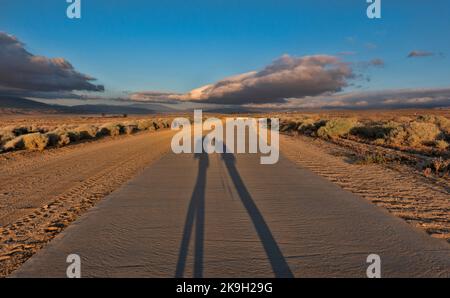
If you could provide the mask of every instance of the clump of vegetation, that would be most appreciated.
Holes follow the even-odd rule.
[[[70,128],[66,127],[61,127],[47,133],[47,135],[49,138],[49,146],[60,146],[58,147],[69,145],[70,143],[79,141],[81,138],[80,133]]]
[[[7,129],[4,129],[0,130],[0,145],[2,145],[15,138],[16,136],[12,130]]]
[[[309,135],[311,136],[316,135],[318,129],[326,124],[326,120],[317,119],[308,117],[304,117],[300,119],[293,119],[285,120],[280,122],[280,132],[297,132],[301,134]]]
[[[447,116],[431,115],[383,117],[385,116],[355,117],[340,116],[337,112],[338,115],[331,118],[327,115],[313,114],[296,114],[276,115],[281,118],[280,127],[280,132],[295,132],[304,135],[336,140],[343,139],[348,139],[353,141],[366,143],[377,146],[381,146],[409,152],[414,152],[430,156],[442,156],[446,158],[450,157],[450,120]],[[370,163],[381,163],[384,161],[376,156],[368,156],[365,162]],[[345,143],[349,145],[352,143]]]
[[[34,150],[39,150],[41,151],[45,149],[49,143],[49,136],[41,133],[32,133],[30,134],[26,134],[22,136],[22,138],[24,145],[25,149]]]
[[[170,128],[170,123],[168,121],[160,119],[157,120],[157,121],[153,123],[155,130],[157,130],[163,128]]]
[[[37,132],[39,133],[34,133],[26,134],[18,136],[11,140],[7,142],[3,145],[3,151],[8,151],[25,149],[34,150],[44,150],[49,144],[50,139],[47,135]]]
[[[92,139],[97,137],[98,128],[96,126],[92,125],[82,125],[80,126],[75,128],[74,131],[79,135],[79,139],[82,140],[88,139]]]
[[[447,118],[442,116],[424,115],[426,116],[420,116],[418,117],[418,121],[422,121],[428,123],[432,123],[436,125],[441,131],[442,135],[441,136],[443,140],[445,140],[450,141],[450,119]]]
[[[441,133],[440,129],[436,125],[432,123],[423,122],[419,122],[413,121],[415,122],[410,122],[408,126],[406,127],[407,137],[406,141],[408,145],[412,147],[420,145],[424,145],[433,144],[434,142]]]
[[[420,146],[433,144],[441,133],[440,129],[433,123],[424,122],[418,121],[412,121],[412,122],[401,124],[393,127],[387,137],[387,143],[394,146],[399,146],[420,147]]]
[[[124,124],[123,129],[124,133],[128,135],[135,133],[138,131],[138,125],[133,123],[126,123],[128,124]]]
[[[72,141],[72,139],[75,139],[76,134],[72,134],[68,132],[63,132],[65,133],[60,134],[58,140],[58,144],[56,145],[63,147],[61,146],[66,146],[70,144]],[[71,135],[73,136],[71,139]]]
[[[152,120],[147,119],[137,120],[137,126],[138,130],[147,130],[154,129],[154,125]]]
[[[5,151],[20,150],[25,148],[22,135],[7,142],[3,145],[3,150]]]
[[[120,135],[122,130],[122,126],[118,124],[114,123],[109,123],[102,125],[99,130],[99,134],[102,136],[108,136],[106,135],[112,136],[116,136]]]
[[[329,120],[326,124],[318,129],[317,134],[319,137],[326,138],[335,138],[347,135],[358,123],[357,119],[353,118],[337,118]]]
[[[283,122],[280,126],[280,132],[287,132],[292,131],[297,129],[298,123],[294,121],[285,121],[287,122]]]
[[[366,124],[355,127],[351,129],[351,134],[355,136],[359,137],[363,139],[372,141],[379,140],[378,142],[380,142],[387,137],[392,129],[392,126],[388,124],[380,123],[364,123]]]
[[[318,130],[322,127],[326,125],[327,121],[328,120],[318,120],[310,118],[308,118],[303,120],[300,124],[297,129],[300,133],[312,136],[317,134]]]
[[[437,149],[442,150],[447,150],[449,147],[449,143],[443,140],[439,140],[435,141],[435,144],[434,144]]]
[[[450,171],[450,160],[439,157],[440,158],[435,158],[432,160],[423,165],[423,172],[424,176],[429,177],[430,177],[433,172],[437,177],[442,176],[448,176],[448,175]]]
[[[376,152],[374,153],[366,154],[360,162],[360,163],[365,164],[383,164],[387,163],[388,160],[387,159],[382,153]]]
[[[155,121],[151,119],[141,119],[136,121],[114,122],[99,125],[85,124],[79,126],[69,125],[64,125],[52,127],[38,127],[34,126],[6,127],[0,128],[0,152],[26,149],[33,150],[43,150],[49,147],[58,147],[65,146],[78,141],[85,140],[95,139],[106,136],[117,136],[123,134],[132,134],[139,131],[150,130],[156,130],[162,128],[166,128],[170,127],[170,122],[162,118]]]
[[[171,126],[169,121],[162,119],[159,120],[159,121],[161,125],[162,128],[170,128],[170,126]]]

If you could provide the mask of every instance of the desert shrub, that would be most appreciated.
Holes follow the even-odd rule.
[[[3,149],[5,151],[19,150],[24,149],[25,146],[24,145],[23,136],[19,136],[9,141],[4,144]]]
[[[316,123],[314,119],[303,119],[305,120],[301,121],[297,127],[298,132],[302,134],[305,134],[310,135],[316,131],[317,130],[315,124]]]
[[[437,138],[441,133],[440,129],[433,123],[423,122],[414,121],[409,123],[406,128],[407,136],[406,141],[407,145],[414,147],[416,146],[434,143]]]
[[[32,129],[29,127],[14,127],[16,128],[12,128],[14,129],[12,130],[15,135],[18,136],[30,133],[32,132]]]
[[[12,129],[13,133],[17,136],[34,133],[38,132],[43,133],[47,132],[48,131],[48,127],[41,127],[37,125],[33,124],[29,126],[24,126],[12,127]]]
[[[157,130],[161,128],[160,124],[158,122],[154,121],[153,122],[153,126],[155,130]]]
[[[434,172],[434,174],[439,176],[442,175],[447,175],[450,170],[450,160],[440,157],[432,160],[430,160],[425,163],[421,165],[424,170],[424,175],[428,177],[431,176],[431,173]]]
[[[421,120],[405,123],[391,126],[391,130],[386,138],[387,143],[391,145],[398,146],[404,146],[417,147],[423,145],[433,145],[438,138],[442,134],[439,128],[433,123],[428,122]]]
[[[153,121],[148,119],[144,119],[142,120],[138,120],[137,122],[137,126],[139,130],[148,130],[153,127]]]
[[[19,131],[16,127],[10,126],[6,126],[8,127],[2,127],[0,130],[0,145],[7,143],[9,141],[14,139],[22,133],[18,133]]]
[[[49,136],[44,134],[38,133],[33,133],[31,134],[27,134],[22,136],[25,149],[34,150],[43,150],[48,146],[49,142]]]
[[[371,153],[364,155],[363,159],[361,162],[361,163],[366,164],[385,164],[387,161],[386,157],[381,153],[377,152],[373,153]]]
[[[58,129],[45,134],[49,137],[49,146],[65,146],[71,143],[71,142],[75,142],[79,140],[79,136],[77,133],[65,130],[66,129]]]
[[[352,128],[350,132],[351,134],[364,139],[371,140],[382,140],[387,137],[392,129],[392,127],[384,125],[385,124],[368,123],[368,124],[363,125]]]
[[[4,144],[9,141],[15,138],[17,136],[10,130],[5,129],[3,130],[4,129],[0,130],[0,145]]]
[[[449,146],[449,143],[445,142],[447,141],[441,140],[436,140],[434,146],[438,149],[442,150],[446,150]]]
[[[134,124],[127,124],[123,126],[123,129],[125,133],[129,135],[134,133],[138,131],[138,126]]]
[[[442,171],[442,172],[447,171],[450,164],[450,160],[445,160],[441,157],[434,159],[432,162],[433,167],[437,175],[438,174]]]
[[[59,140],[60,136],[61,135],[57,132],[48,132],[50,133],[46,133],[46,134],[48,138],[48,146],[54,146],[58,145]]]
[[[166,120],[159,119],[158,122],[158,123],[161,129],[162,128],[170,128],[170,123]]]
[[[385,138],[386,139],[386,143],[393,146],[402,146],[405,142],[406,137],[407,139],[407,133],[405,129],[405,126],[401,124],[393,122],[389,122],[390,130],[388,134]]]
[[[71,138],[69,133],[67,132],[65,133],[64,133],[60,135],[59,134],[58,146],[65,146],[70,144],[71,142]]]
[[[334,138],[343,136],[348,134],[358,123],[356,119],[352,118],[336,118],[330,120],[326,122],[326,124],[318,129],[317,134],[319,137],[326,138]]]
[[[9,139],[23,135],[38,132],[46,132],[47,128],[45,127],[39,127],[35,125],[30,125],[32,126],[10,126],[4,127],[0,129],[0,135],[8,136]]]
[[[97,132],[98,130],[96,126],[92,125],[89,125],[85,124],[87,125],[82,125],[78,127],[74,128],[74,132],[75,132],[79,135],[79,139],[81,140],[86,139],[91,139],[96,137],[97,136]]]
[[[442,116],[435,116],[434,119],[434,124],[436,124],[438,126],[442,133],[443,138],[450,141],[450,119],[447,118]]]
[[[314,129],[317,136],[317,131],[322,127],[323,127],[327,124],[328,120],[322,119],[323,120],[319,120],[314,123]]]
[[[114,123],[108,123],[103,125],[102,125],[99,130],[99,133],[103,136],[117,136],[121,134],[122,130],[122,126],[118,124]]]
[[[294,121],[285,121],[287,122],[283,122],[280,126],[280,132],[290,132],[288,131],[296,130],[298,123]]]
[[[76,142],[80,140],[81,138],[80,134],[79,133],[79,132],[71,130],[66,131],[67,134],[70,139],[71,142]]]
[[[444,138],[450,139],[450,119],[447,118],[442,116],[427,115],[424,115],[417,117],[417,121],[422,122],[435,124],[441,131]]]
[[[435,119],[436,120],[434,115],[419,115],[418,117],[417,115],[416,121],[424,122],[429,123],[435,123]]]
[[[379,138],[374,140],[374,144],[377,145],[382,146],[386,144],[386,140],[383,138]]]

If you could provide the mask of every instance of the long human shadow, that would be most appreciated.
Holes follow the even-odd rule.
[[[190,201],[187,213],[179,254],[175,275],[175,277],[179,278],[183,277],[186,265],[186,260],[188,253],[190,240],[194,225],[195,223],[195,235],[194,258],[194,269],[193,274],[194,278],[201,278],[203,274],[203,257],[204,235],[205,211],[205,194],[207,171],[209,164],[208,154],[204,152],[198,154],[194,154],[194,158],[199,160],[198,165],[198,174],[196,182]]]
[[[235,157],[233,153],[227,153],[227,148],[225,144],[222,144],[223,148],[223,152],[221,155],[229,174],[241,200],[249,215],[261,241],[274,273],[277,278],[290,278],[294,277],[279,247],[270,230],[270,229],[247,189],[244,182],[243,182],[235,165]]]

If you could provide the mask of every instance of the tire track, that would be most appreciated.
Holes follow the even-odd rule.
[[[369,200],[375,204],[402,218],[408,222],[423,229],[433,237],[445,239],[450,242],[450,198],[448,190],[438,185],[434,185],[413,173],[403,166],[397,165],[393,168],[375,164],[358,164],[348,158],[349,154],[345,154],[344,149],[332,144],[319,140],[314,140],[299,136],[294,137],[282,135],[280,139],[280,147],[285,156],[300,165],[305,167],[335,183],[343,188],[361,196]]]
[[[25,261],[72,222],[81,214],[93,206],[100,200],[145,168],[149,164],[158,159],[168,151],[172,134],[171,130],[154,133],[146,133],[127,138],[113,139],[100,145],[95,143],[87,144],[81,148],[62,153],[57,158],[49,157],[39,157],[37,165],[25,172],[21,166],[17,166],[16,172],[10,170],[8,178],[1,182],[3,193],[3,184],[8,191],[7,202],[8,206],[2,209],[0,232],[0,276],[7,275]],[[51,183],[60,183],[60,187],[36,187],[44,181]],[[11,188],[23,186],[23,191],[10,193]],[[62,169],[61,163],[71,163]],[[29,179],[18,182],[24,176]],[[56,151],[51,155],[59,155]],[[33,207],[26,208],[27,204]]]

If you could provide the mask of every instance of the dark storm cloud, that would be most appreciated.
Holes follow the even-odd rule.
[[[72,91],[104,91],[103,85],[96,85],[92,83],[95,79],[87,75],[78,72],[74,68],[68,61],[62,58],[50,58],[33,55],[26,50],[23,43],[19,41],[16,37],[0,32],[0,91],[20,93],[24,95],[35,93],[50,92],[62,92],[62,94]]]
[[[337,92],[347,85],[347,80],[353,76],[351,68],[334,56],[320,55],[300,57],[293,57],[284,55],[260,71],[256,71],[234,76],[192,91],[182,97],[183,100],[200,101],[212,103],[227,104],[238,104],[268,102],[283,102],[285,98],[294,97],[301,97],[318,95],[327,92]]]
[[[353,73],[351,67],[334,56],[320,55],[300,57],[293,57],[284,55],[260,71],[254,71],[226,78],[212,84],[195,89],[185,94],[150,92],[135,93],[130,99],[136,101],[187,101],[203,103],[226,104],[240,105],[251,103],[263,103],[284,102],[286,98],[295,97],[315,96],[328,92],[337,92],[347,85],[347,80],[353,77]]]

